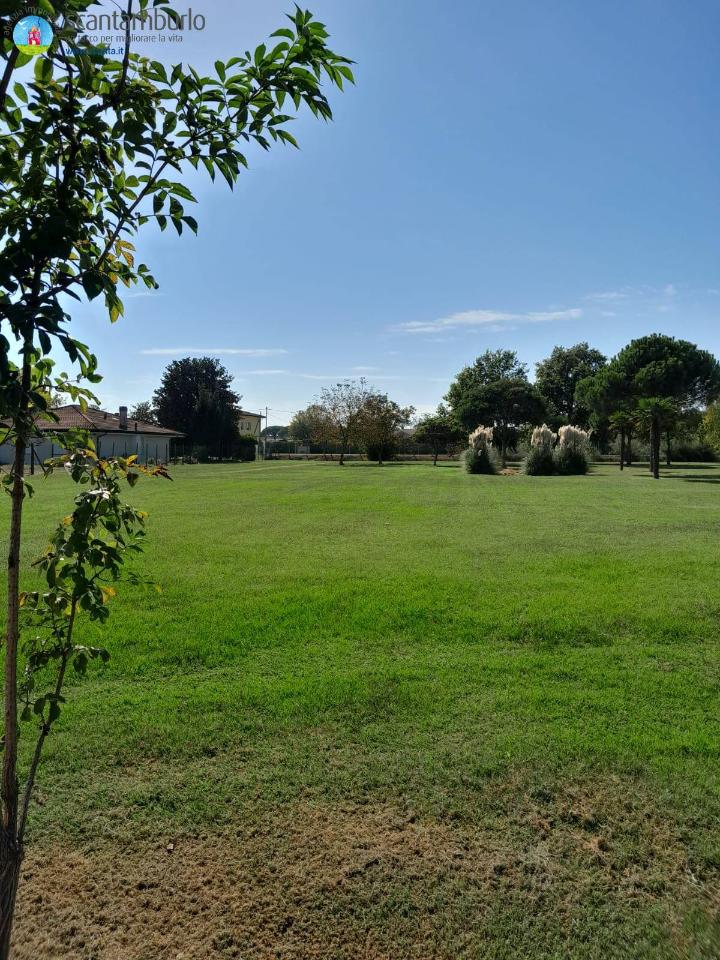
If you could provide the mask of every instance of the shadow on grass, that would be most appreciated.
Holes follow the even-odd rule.
[[[430,461],[385,461],[382,465],[375,462],[363,461],[346,461],[343,466],[369,469],[374,468],[381,468],[381,469],[393,467],[398,468],[422,465],[434,468],[447,468],[458,469],[461,465],[457,462],[448,462],[438,463],[435,467]],[[338,461],[334,461],[336,465],[339,465]]]
[[[716,473],[714,474],[704,474],[693,476],[664,476],[663,479],[678,480],[691,483],[699,483],[720,484],[720,476]]]

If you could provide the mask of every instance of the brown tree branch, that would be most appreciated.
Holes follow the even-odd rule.
[[[0,112],[4,109],[5,102],[10,81],[17,60],[20,52],[18,48],[14,47],[9,56],[0,83]]]

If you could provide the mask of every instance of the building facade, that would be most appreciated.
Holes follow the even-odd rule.
[[[238,412],[238,425],[241,436],[250,436],[254,437],[259,441],[262,428],[263,415],[242,410]]]
[[[39,463],[67,452],[61,442],[62,434],[72,430],[84,430],[88,432],[100,457],[107,457],[136,455],[140,463],[165,463],[171,458],[171,443],[173,439],[182,439],[183,434],[143,421],[128,419],[127,407],[121,407],[117,415],[95,408],[83,412],[79,405],[68,405],[53,410],[58,422],[44,421],[37,424],[41,436],[33,440],[26,453],[26,463]],[[14,445],[5,444],[0,447],[0,464],[12,464],[14,457]],[[48,434],[46,439],[41,434]]]

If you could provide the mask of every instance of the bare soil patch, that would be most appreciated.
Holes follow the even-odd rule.
[[[682,924],[673,922],[677,907],[697,893],[698,883],[674,827],[632,796],[612,803],[578,787],[557,797],[543,791],[506,798],[508,810],[475,824],[424,819],[401,807],[363,805],[293,804],[235,832],[197,838],[165,837],[154,843],[128,843],[127,849],[31,849],[26,859],[15,936],[15,960],[217,960],[221,958],[317,958],[381,960],[522,955],[522,936],[517,951],[483,953],[479,946],[501,936],[508,916],[523,916],[538,946],[574,942],[589,898],[606,900],[611,914],[661,908],[679,953],[683,950]],[[601,956],[588,943],[584,957]]]

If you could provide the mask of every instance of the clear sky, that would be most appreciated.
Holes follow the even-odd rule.
[[[656,331],[686,337],[720,355],[720,130],[717,95],[720,88],[720,4],[715,0],[391,0],[315,0],[309,6],[329,26],[334,48],[356,60],[357,86],[331,96],[336,121],[329,126],[305,117],[293,126],[303,150],[280,147],[256,157],[235,193],[203,180],[198,182],[200,237],[161,234],[149,225],[139,249],[162,285],[158,294],[130,296],[125,318],[111,327],[99,306],[76,308],[77,332],[97,350],[106,379],[99,392],[108,408],[149,398],[167,361],[192,353],[218,356],[234,375],[246,409],[271,408],[270,422],[282,423],[332,381],[362,375],[396,399],[425,411],[438,403],[454,373],[487,348],[512,347],[531,368],[555,346],[585,340],[611,355],[632,337]],[[205,65],[254,46],[281,24],[290,0],[192,0],[192,9],[207,16],[206,30],[185,35],[182,44],[153,47],[153,55]]]

